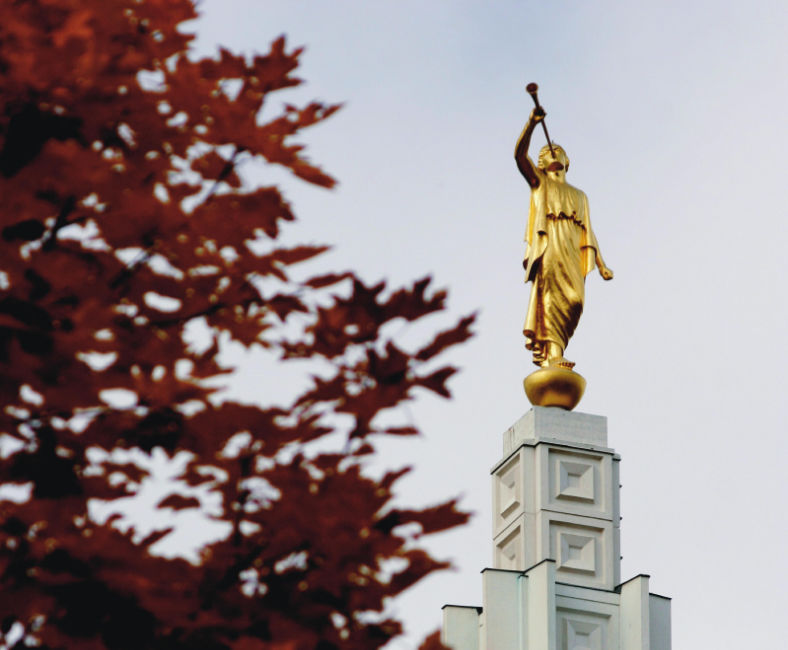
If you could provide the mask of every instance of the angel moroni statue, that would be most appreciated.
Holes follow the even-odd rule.
[[[532,351],[534,363],[542,368],[525,379],[526,393],[534,405],[557,406],[572,410],[582,396],[586,381],[571,370],[575,364],[564,357],[564,352],[583,312],[585,276],[596,267],[605,280],[611,280],[614,274],[605,264],[591,225],[586,194],[566,182],[569,160],[563,148],[550,142],[541,149],[536,165],[527,154],[533,129],[540,123],[544,126],[545,113],[537,101],[535,84],[530,84],[528,88],[537,104],[516,143],[515,156],[517,166],[531,188],[530,208],[525,236],[527,247],[523,264],[526,272],[525,281],[532,283],[527,314],[523,330],[526,340],[526,348]]]

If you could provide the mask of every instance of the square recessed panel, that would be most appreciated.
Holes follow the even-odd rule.
[[[604,456],[553,448],[549,448],[547,459],[547,475],[545,485],[545,507],[561,511],[579,514],[593,514],[593,516],[608,516],[609,500],[606,496],[605,487],[609,486],[611,477],[604,474],[610,469],[610,463]]]
[[[593,574],[596,572],[596,540],[594,536],[572,534],[565,532],[559,532],[558,537],[559,555],[558,566],[569,570]]]
[[[499,569],[518,570],[524,570],[522,529],[520,525],[517,525],[514,530],[496,545],[495,554],[495,568]]]
[[[518,474],[519,466],[519,462],[509,469],[499,477],[499,513],[501,517],[506,517],[520,505],[518,496],[519,478]]]
[[[557,617],[558,633],[558,650],[612,650],[618,647],[618,641],[611,627],[611,617],[601,613],[592,612],[570,611],[559,609]]]
[[[557,650],[620,650],[618,605],[591,601],[577,598],[557,597],[556,602]]]
[[[502,526],[522,505],[521,470],[520,458],[517,456],[499,470],[495,475],[494,482],[495,509],[497,517],[498,525]]]
[[[581,463],[566,461],[559,461],[558,468],[558,475],[559,483],[557,493],[557,498],[563,498],[574,499],[591,502],[595,501],[595,468],[593,464],[589,463]]]
[[[606,555],[610,537],[605,527],[600,527],[552,519],[548,521],[549,531],[549,554],[556,562],[557,580],[568,583],[591,586],[610,587],[611,580],[609,563]]]

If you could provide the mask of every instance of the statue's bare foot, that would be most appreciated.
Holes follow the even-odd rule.
[[[550,367],[558,367],[567,369],[571,371],[576,364],[568,360],[562,356],[563,357],[559,357],[548,359],[547,366]]]

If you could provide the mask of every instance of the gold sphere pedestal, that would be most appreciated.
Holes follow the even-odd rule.
[[[527,376],[523,382],[526,395],[534,406],[550,406],[559,407],[570,411],[578,404],[584,393],[586,386],[586,380],[580,375],[572,370],[556,366],[539,369]]]

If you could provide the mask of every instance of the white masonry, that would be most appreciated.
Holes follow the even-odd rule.
[[[493,568],[483,569],[483,607],[447,605],[443,608],[442,643],[455,650],[671,650],[670,599],[649,592],[649,577],[642,574],[621,583],[620,560],[619,456],[607,446],[606,417],[566,411],[558,408],[534,407],[504,433],[503,458],[492,470],[493,524]]]

